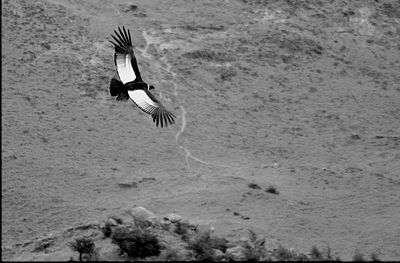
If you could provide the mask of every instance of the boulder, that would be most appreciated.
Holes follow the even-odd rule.
[[[218,261],[219,261],[223,260],[225,255],[221,250],[217,249],[213,249],[213,260]]]
[[[229,248],[227,249],[225,254],[226,258],[227,258],[234,261],[246,261],[247,259],[246,253],[245,252],[245,248],[244,248],[241,246],[234,246],[236,247]]]
[[[173,213],[170,214],[165,217],[164,216],[164,220],[169,221],[172,223],[176,223],[181,221],[183,217],[177,214]]]
[[[135,223],[144,224],[145,226],[149,224],[154,224],[158,222],[158,219],[156,215],[150,211],[143,207],[139,206],[140,207],[135,207],[129,210],[129,212],[128,212],[133,219]]]
[[[52,234],[49,234],[47,237],[41,238],[36,239],[34,243],[34,248],[32,252],[45,251],[51,246],[54,244],[55,240],[55,239]]]

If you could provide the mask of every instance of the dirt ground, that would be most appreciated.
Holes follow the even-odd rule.
[[[365,254],[376,252],[383,260],[400,260],[400,1],[315,1],[263,0],[201,1],[179,0],[170,1],[52,0],[2,0],[2,260],[35,260],[35,255],[25,243],[42,236],[122,212],[137,205],[161,215],[174,212],[200,224],[214,227],[216,232],[231,238],[241,238],[249,228],[270,240],[301,251],[309,250],[313,245],[332,248],[332,252],[345,260],[350,260],[356,250]],[[176,124],[166,129],[156,128],[150,117],[136,108],[133,103],[116,101],[108,94],[109,79],[115,75],[112,46],[108,41],[113,30],[122,25],[130,29],[143,79],[156,87],[155,94],[177,117]],[[264,190],[272,184],[280,195],[271,195]],[[122,187],[134,181],[137,187]],[[248,187],[249,183],[257,184],[259,188]]]

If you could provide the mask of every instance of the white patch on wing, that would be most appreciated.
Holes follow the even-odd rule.
[[[159,106],[157,103],[152,100],[151,99],[146,93],[144,90],[128,90],[128,94],[132,101],[140,108],[144,111],[149,114],[153,114],[153,113]]]
[[[130,54],[126,54],[116,53],[116,65],[118,73],[120,79],[124,84],[128,82],[134,81],[136,78],[136,76],[131,64],[131,58]]]

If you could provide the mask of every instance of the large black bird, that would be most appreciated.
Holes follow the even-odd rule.
[[[111,96],[117,96],[117,100],[128,100],[128,97],[143,111],[151,115],[157,127],[161,123],[161,127],[165,127],[174,122],[175,115],[165,109],[161,102],[149,91],[155,87],[148,84],[142,80],[133,49],[130,31],[118,27],[119,34],[116,30],[114,30],[115,36],[111,35],[115,42],[110,41],[114,46],[115,50],[114,59],[115,66],[120,79],[111,78],[110,89]]]

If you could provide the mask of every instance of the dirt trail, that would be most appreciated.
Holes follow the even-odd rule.
[[[186,110],[183,105],[179,105],[179,109],[181,110],[181,114],[180,118],[182,123],[179,131],[175,137],[176,143],[185,153],[185,161],[188,168],[190,170],[189,158],[206,165],[209,165],[209,163],[198,158],[193,156],[190,151],[186,147],[179,143],[179,136],[185,131],[187,122],[186,119]],[[179,95],[178,86],[175,81],[177,74],[171,70],[171,65],[167,61],[165,57],[160,57],[160,61],[166,65],[165,71],[173,77],[171,81],[174,89],[173,95],[175,96],[175,100],[176,102]],[[160,44],[145,31],[142,32],[143,36],[146,41],[146,47],[142,53],[144,57],[150,58],[150,56],[147,52],[149,46],[153,44],[158,45]],[[160,91],[160,96],[162,96],[161,93]]]

